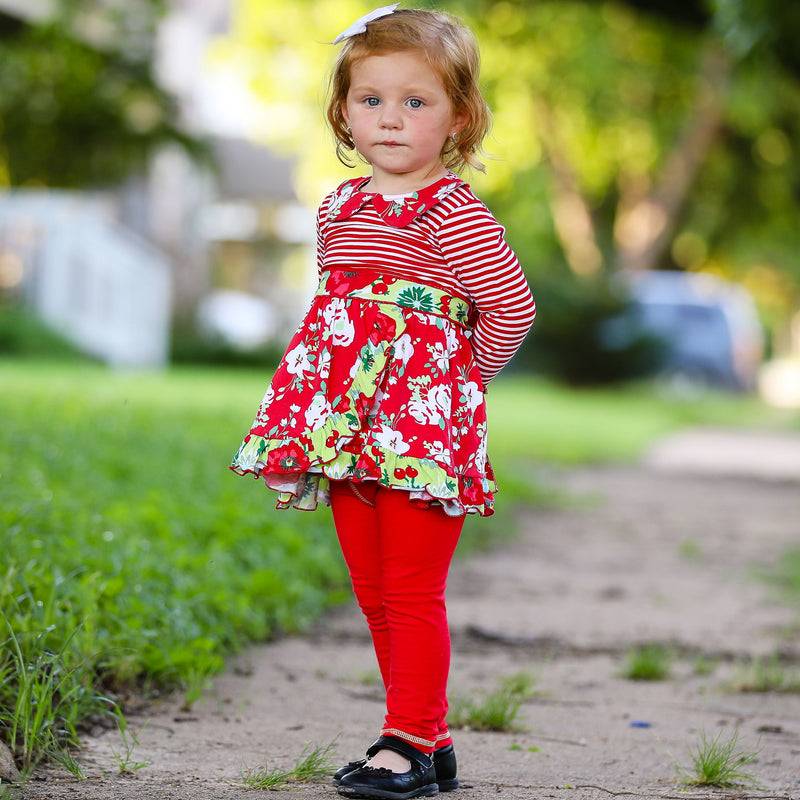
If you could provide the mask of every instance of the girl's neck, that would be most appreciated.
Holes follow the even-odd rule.
[[[369,181],[361,187],[361,191],[370,193],[394,196],[409,194],[423,189],[439,181],[447,175],[449,171],[442,165],[427,174],[420,176],[382,174],[377,176],[373,174]]]

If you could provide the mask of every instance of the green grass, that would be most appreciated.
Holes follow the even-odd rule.
[[[280,632],[300,630],[331,604],[350,597],[349,584],[327,510],[312,514],[274,511],[274,495],[257,482],[233,475],[226,467],[253,418],[269,377],[255,370],[179,369],[161,373],[116,373],[90,363],[59,363],[10,358],[0,362],[0,551],[5,555],[0,570],[0,737],[11,745],[19,762],[28,766],[47,753],[65,752],[79,738],[82,721],[94,713],[113,713],[119,691],[133,687],[146,691],[183,686],[189,706],[232,651]],[[657,436],[686,424],[711,420],[728,424],[785,424],[785,420],[744,399],[707,397],[696,406],[666,401],[645,388],[575,392],[539,380],[511,377],[489,387],[490,450],[501,487],[497,515],[490,520],[471,520],[463,543],[494,541],[513,528],[513,504],[552,498],[536,484],[533,461],[575,462],[632,459]]]
[[[700,740],[695,749],[686,746],[693,766],[688,770],[676,765],[682,783],[694,786],[729,788],[748,786],[759,787],[758,780],[742,768],[754,761],[759,754],[758,750],[742,750],[738,748],[739,734],[738,729],[724,742],[722,731],[714,738],[709,738],[703,730],[700,736]]]
[[[308,743],[301,753],[292,769],[284,770],[277,766],[267,766],[251,768],[243,767],[241,774],[241,781],[235,784],[250,789],[285,790],[291,783],[304,782],[312,782],[326,780],[330,778],[336,766],[332,759],[335,741],[325,746],[318,746]]]
[[[490,453],[494,459],[533,459],[567,464],[593,462],[625,462],[637,458],[645,447],[664,435],[689,425],[709,424],[736,427],[754,426],[763,427],[791,426],[800,429],[800,413],[767,408],[754,397],[709,393],[691,402],[659,396],[649,385],[635,385],[612,389],[571,389],[542,380],[514,376],[491,384],[487,395]]]
[[[783,552],[777,564],[762,576],[794,603],[800,602],[800,547],[792,547]]]
[[[748,666],[740,670],[727,687],[731,691],[746,693],[766,693],[771,692],[787,694],[800,694],[800,672],[793,670],[781,663],[780,658],[776,656],[768,659],[760,658],[754,659]]]
[[[628,652],[626,663],[622,671],[622,677],[632,680],[647,681],[665,680],[668,676],[674,659],[669,649],[657,644],[649,644],[638,647],[631,648]]]
[[[275,513],[273,494],[257,483],[237,477],[226,468],[257,406],[264,379],[239,382],[233,373],[124,376],[91,367],[71,368],[13,363],[0,366],[0,418],[0,548],[5,556],[0,577],[0,602],[6,621],[0,620],[0,675],[0,733],[23,764],[32,763],[53,745],[52,737],[73,740],[81,718],[107,709],[106,695],[133,685],[143,689],[198,684],[222,667],[224,656],[249,641],[262,640],[280,631],[300,629],[328,605],[349,596],[346,571],[326,514]],[[65,682],[56,695],[61,706],[48,721],[42,702],[30,701],[28,713],[18,714],[19,692],[32,675]],[[30,691],[47,691],[37,684]]]
[[[529,673],[521,672],[498,680],[499,685],[494,691],[478,690],[455,698],[448,713],[448,722],[452,728],[464,728],[469,730],[506,732],[516,730],[515,721],[523,701],[535,694],[534,686],[535,680]]]

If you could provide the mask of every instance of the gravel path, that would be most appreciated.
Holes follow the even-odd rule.
[[[496,688],[501,678],[524,671],[534,677],[537,693],[521,706],[518,731],[505,733],[455,732],[462,788],[448,796],[456,800],[486,800],[490,798],[581,800],[619,796],[665,798],[729,797],[731,791],[688,789],[676,781],[676,762],[688,768],[687,746],[695,747],[702,732],[726,738],[738,729],[741,749],[761,749],[750,769],[762,787],[732,792],[738,798],[800,798],[800,695],[731,691],[753,658],[781,655],[788,671],[800,675],[800,609],[788,606],[756,572],[772,567],[787,548],[800,542],[800,437],[697,431],[660,443],[639,465],[562,471],[543,468],[541,478],[571,498],[557,507],[524,511],[520,517],[521,536],[499,551],[457,559],[452,571],[448,598],[454,646],[451,687],[453,697]],[[131,720],[133,728],[142,728],[133,760],[150,762],[131,777],[118,776],[110,751],[120,745],[116,733],[89,739],[83,763],[89,779],[79,783],[61,773],[42,773],[23,793],[30,800],[253,799],[254,793],[235,786],[243,765],[291,767],[306,744],[334,742],[337,761],[355,759],[378,729],[383,711],[375,663],[358,610],[351,605],[327,616],[308,635],[283,639],[240,655],[191,712],[181,711],[179,701],[168,701]],[[669,645],[677,656],[666,681],[636,682],[620,677],[629,647],[654,642]],[[331,785],[306,783],[269,794],[277,800],[306,800],[338,797]],[[698,663],[712,671],[698,675]]]

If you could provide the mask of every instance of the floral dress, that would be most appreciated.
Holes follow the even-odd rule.
[[[307,314],[292,338],[261,403],[252,426],[234,458],[230,469],[259,477],[278,494],[277,508],[316,509],[319,503],[329,503],[329,480],[374,481],[388,488],[408,492],[410,501],[425,506],[440,504],[448,515],[492,514],[496,486],[487,455],[487,422],[482,379],[471,348],[470,333],[476,311],[470,299],[447,289],[399,277],[384,265],[378,269],[359,264],[349,268],[338,265],[323,267],[320,283]],[[334,217],[353,197],[352,181],[342,186],[328,214]],[[384,207],[397,216],[420,211],[395,200]],[[431,205],[440,197],[429,195]]]

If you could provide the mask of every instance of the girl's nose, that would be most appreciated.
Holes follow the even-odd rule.
[[[381,128],[397,128],[400,124],[400,116],[397,110],[387,105],[383,107],[379,123]]]

